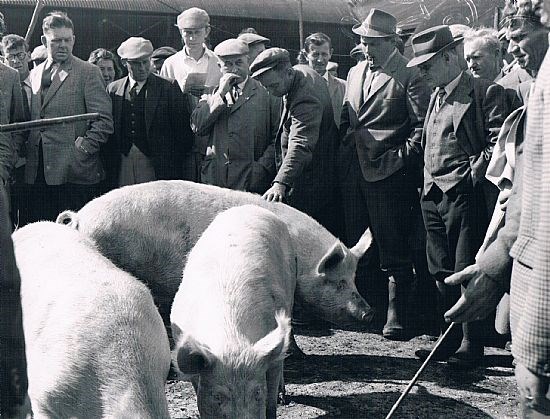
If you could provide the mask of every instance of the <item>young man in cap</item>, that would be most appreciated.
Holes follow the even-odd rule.
[[[252,63],[259,54],[265,50],[270,42],[268,38],[262,36],[256,33],[245,32],[240,34],[237,38],[247,43],[249,50],[248,56],[249,58],[249,63]]]
[[[442,25],[421,32],[412,38],[414,57],[407,65],[419,67],[422,75],[434,88],[424,126],[422,141],[424,153],[424,181],[421,205],[427,232],[427,252],[429,269],[436,282],[439,293],[439,303],[441,314],[450,308],[460,297],[460,290],[458,286],[450,287],[443,282],[447,277],[473,263],[476,253],[482,242],[488,225],[486,202],[483,187],[486,169],[501,126],[508,112],[503,88],[485,79],[477,78],[462,70],[455,47],[462,39],[454,39],[448,26]],[[481,320],[463,324],[463,328],[455,327],[435,353],[435,360],[447,360],[450,365],[460,369],[469,369],[478,366],[484,354],[484,342],[487,326]],[[425,359],[431,350],[422,349],[415,352],[420,359]]]
[[[30,222],[42,219],[54,220],[61,211],[68,209],[77,210],[99,193],[99,183],[106,176],[100,157],[100,146],[106,142],[113,129],[111,100],[106,92],[100,70],[95,66],[72,55],[75,40],[73,24],[67,15],[61,12],[53,12],[44,18],[42,25],[43,32],[42,41],[49,53],[46,61],[32,70],[30,76],[33,95],[31,103],[31,119],[35,120],[88,113],[99,113],[99,119],[92,121],[82,121],[69,124],[54,125],[30,132],[26,148],[27,158],[25,174],[25,182],[32,185],[30,193],[34,200]]]
[[[175,81],[169,81],[151,72],[151,56],[154,50],[150,41],[139,37],[131,37],[120,45],[117,52],[128,71],[128,76],[111,83],[107,88],[113,104],[114,132],[110,139],[108,146],[109,165],[108,170],[110,187],[115,187],[163,179],[181,179],[183,167],[182,161],[184,152],[191,148],[193,136],[189,122],[190,116],[185,98]]]
[[[183,49],[170,57],[166,59],[160,73],[163,76],[177,81],[181,89],[185,93],[189,93],[198,98],[204,93],[206,93],[218,84],[221,74],[215,54],[205,45],[205,41],[210,32],[210,20],[207,12],[197,7],[193,7],[182,12],[177,18],[177,26],[180,32],[183,43]],[[200,74],[206,77],[203,83],[201,80],[193,80],[193,83],[186,83],[190,74]]]
[[[263,194],[269,188],[275,174],[274,143],[279,121],[279,110],[264,87],[257,81],[249,77],[248,45],[240,39],[228,39],[217,45],[214,51],[219,58],[222,75],[219,85],[214,93],[202,97],[192,115],[192,128],[198,134],[208,137],[206,154],[201,173],[201,182],[228,188],[253,192]]]
[[[311,35],[306,38],[304,42],[304,50],[308,65],[324,78],[327,84],[333,107],[334,117],[337,128],[340,122],[341,115],[346,84],[344,80],[338,78],[331,74],[327,69],[333,51],[330,37],[323,33],[318,32]]]
[[[413,231],[415,222],[413,208],[418,205],[418,187],[421,162],[421,151],[420,140],[430,92],[417,70],[406,67],[407,61],[398,51],[394,41],[396,36],[396,17],[377,9],[372,9],[362,25],[354,27],[353,31],[360,36],[366,58],[348,77],[340,130],[344,149],[349,149],[348,160],[339,165],[341,172],[346,229],[346,240],[350,243],[356,242],[369,226],[377,246],[380,259],[380,267],[388,279],[376,289],[372,284],[368,294],[381,296],[373,303],[384,316],[386,304],[385,297],[387,288],[387,318],[383,330],[384,338],[396,340],[407,340],[414,336],[412,313],[413,260],[409,244],[409,238]]]
[[[151,62],[153,66],[153,69],[156,74],[160,74],[163,65],[166,59],[177,53],[177,50],[171,47],[167,46],[163,46],[153,51],[151,58]]]
[[[263,196],[265,200],[280,202],[286,199],[289,204],[311,216],[327,228],[337,234],[333,215],[335,210],[335,157],[337,141],[336,127],[334,123],[332,105],[325,81],[313,69],[303,65],[291,66],[288,51],[280,48],[271,48],[258,55],[251,67],[252,77],[260,81],[270,94],[283,98],[283,108],[281,121],[275,144],[275,154],[277,169],[277,174],[270,188]]]

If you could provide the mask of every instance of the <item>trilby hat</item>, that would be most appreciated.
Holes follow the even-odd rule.
[[[408,62],[407,67],[417,66],[429,60],[439,53],[452,48],[462,42],[463,37],[454,38],[448,26],[446,25],[440,25],[425,30],[413,36],[411,40],[411,44],[413,49],[414,57]]]
[[[382,38],[396,35],[397,20],[393,15],[373,7],[363,22],[359,25],[355,25],[352,29],[353,32],[361,36],[366,37]]]

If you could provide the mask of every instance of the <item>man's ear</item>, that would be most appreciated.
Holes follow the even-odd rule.
[[[211,27],[209,25],[205,30],[205,38],[208,37],[211,31]]]
[[[42,42],[43,46],[47,47],[47,41],[45,36],[43,34],[40,39],[41,39],[41,44]]]

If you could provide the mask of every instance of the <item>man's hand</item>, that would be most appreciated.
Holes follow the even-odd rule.
[[[467,282],[466,289],[456,304],[444,314],[446,322],[468,322],[482,319],[487,317],[490,312],[495,309],[504,293],[499,284],[480,270],[478,266],[474,264],[461,271],[454,274],[445,279],[445,284],[450,285],[458,285]]]
[[[276,182],[275,182],[268,191],[266,191],[262,197],[264,199],[270,202],[283,202],[283,201],[286,196],[286,186],[280,183]]]
[[[226,73],[222,75],[222,76],[219,83],[219,87],[218,91],[221,96],[224,97],[231,89],[236,83],[236,82],[239,77],[238,75],[231,73]]]
[[[546,396],[548,392],[550,384],[550,379],[538,375],[532,372],[523,365],[518,362],[515,369],[516,380],[522,403],[529,408],[546,415],[550,415],[550,401]]]

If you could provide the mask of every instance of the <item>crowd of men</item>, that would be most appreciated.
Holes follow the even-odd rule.
[[[418,316],[437,306],[433,316],[441,334],[451,320],[462,324],[453,328],[433,357],[461,370],[478,367],[494,328],[495,312],[498,332],[511,335],[524,417],[533,410],[550,416],[550,279],[550,207],[549,57],[545,9],[550,9],[549,0],[509,0],[499,33],[495,29],[440,25],[425,30],[411,37],[412,59],[405,58],[395,16],[373,8],[363,22],[352,29],[361,41],[351,52],[358,62],[343,81],[327,70],[333,53],[330,37],[320,32],[306,38],[299,65],[292,66],[288,50],[269,46],[270,40],[249,28],[209,50],[210,19],[206,11],[193,7],[176,17],[184,48],[154,47],[148,39],[130,36],[114,53],[101,48],[91,52],[88,63],[71,54],[75,39],[72,20],[62,12],[52,12],[42,21],[42,48],[31,53],[23,37],[10,33],[2,38],[0,124],[96,112],[98,119],[0,135],[0,183],[10,188],[12,220],[16,226],[43,219],[54,220],[63,209],[77,210],[98,194],[121,186],[163,179],[182,179],[261,194],[268,201],[285,202],[308,214],[351,246],[370,227],[377,246],[361,260],[356,280],[363,283],[367,299],[377,310],[384,338],[405,341],[420,333]],[[415,355],[424,360],[433,348],[419,348]],[[367,278],[375,269],[383,279],[378,283]],[[127,75],[122,77],[119,59]]]

